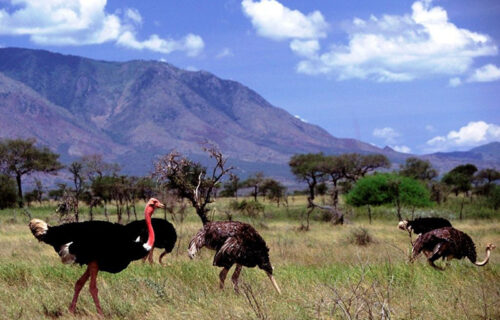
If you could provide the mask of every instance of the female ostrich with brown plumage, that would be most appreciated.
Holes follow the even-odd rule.
[[[216,251],[213,262],[213,266],[223,267],[219,275],[220,283],[220,288],[223,289],[226,276],[233,264],[236,264],[236,268],[232,276],[232,280],[235,291],[239,292],[238,286],[240,273],[243,266],[251,268],[257,266],[266,272],[277,292],[282,294],[273,276],[273,268],[269,259],[269,249],[264,240],[251,225],[245,223],[233,221],[218,221],[205,224],[192,239],[189,245],[188,253],[190,258],[193,258],[198,250],[205,246],[208,248]]]
[[[436,229],[423,234],[418,238],[413,246],[413,250],[412,261],[416,259],[419,254],[423,252],[425,254],[430,265],[435,268],[443,271],[444,269],[435,265],[434,263],[437,259],[441,258],[450,260],[454,258],[459,259],[466,257],[474,264],[478,266],[483,266],[487,264],[489,260],[491,251],[497,246],[490,243],[486,247],[486,256],[484,260],[480,262],[477,262],[477,256],[474,242],[472,240],[467,234],[452,227],[446,227],[442,228]]]

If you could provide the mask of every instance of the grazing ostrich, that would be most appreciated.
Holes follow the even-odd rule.
[[[143,258],[144,262],[147,258],[151,264],[153,261],[153,252],[154,248],[163,248],[165,251],[160,255],[159,260],[160,264],[163,264],[162,261],[163,256],[172,251],[175,246],[177,235],[174,226],[169,222],[163,219],[153,218],[151,221],[155,236],[154,246],[151,250],[148,255]],[[146,242],[148,235],[148,231],[147,226],[144,220],[137,221],[134,221],[124,226],[132,239],[139,237],[141,242]]]
[[[412,231],[416,234],[422,234],[428,232],[432,230],[441,228],[446,227],[452,227],[451,223],[447,219],[436,217],[430,217],[426,218],[418,218],[414,220],[403,220],[398,223],[398,228],[402,230],[407,230],[411,234]]]
[[[140,259],[147,255],[153,246],[155,239],[154,231],[150,221],[155,209],[164,207],[157,199],[151,198],[148,202],[145,209],[145,219],[148,230],[148,238],[146,243],[131,240],[123,225],[102,221],[91,221],[76,223],[69,223],[58,226],[48,226],[46,222],[39,219],[31,219],[29,226],[34,236],[39,240],[53,246],[64,264],[75,263],[88,265],[87,269],[76,283],[73,299],[69,308],[70,313],[75,313],[77,300],[81,290],[90,276],[90,291],[98,313],[103,315],[98,296],[96,281],[98,270],[114,273],[118,273],[127,267],[131,261]]]
[[[188,255],[192,259],[198,250],[205,246],[210,249],[216,250],[213,262],[213,266],[223,267],[219,275],[220,283],[220,288],[223,289],[226,276],[233,264],[236,264],[236,269],[232,276],[232,280],[235,291],[239,293],[238,283],[242,266],[251,267],[257,266],[266,272],[277,292],[282,294],[273,276],[273,268],[269,259],[269,249],[263,239],[251,225],[245,223],[232,221],[219,221],[217,222],[209,222],[194,236],[189,245]]]
[[[479,262],[476,261],[477,258],[475,246],[472,240],[467,234],[452,227],[446,227],[438,229],[432,230],[422,235],[418,238],[413,246],[413,255],[411,261],[415,260],[418,255],[423,252],[426,256],[430,265],[435,268],[443,271],[444,269],[435,265],[434,261],[441,258],[450,260],[454,258],[459,259],[466,257],[473,263],[478,266],[483,266],[487,264],[489,260],[491,250],[497,247],[491,243],[486,246],[486,257],[483,261]]]

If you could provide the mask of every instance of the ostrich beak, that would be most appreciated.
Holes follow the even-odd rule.
[[[159,202],[158,201],[157,207],[160,208],[164,208],[165,206],[165,205]]]
[[[272,283],[274,288],[275,288],[279,295],[280,294],[281,296],[281,291],[277,283],[272,274],[268,273],[267,274],[270,279]]]

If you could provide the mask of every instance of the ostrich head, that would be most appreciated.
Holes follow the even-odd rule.
[[[31,230],[31,231],[35,237],[39,240],[41,240],[40,238],[44,235],[45,235],[48,229],[48,227],[47,223],[42,220],[38,219],[33,219],[29,222],[29,226]]]
[[[160,201],[155,198],[150,198],[147,204],[146,205],[155,209],[158,208],[163,208],[165,207]]]
[[[487,243],[486,250],[486,251],[490,251],[496,248],[496,245],[495,245],[491,243],[489,243],[488,245]]]
[[[398,228],[402,230],[411,231],[411,226],[408,226],[408,222],[407,220],[403,220],[398,223]]]
[[[274,267],[271,265],[268,253],[269,250],[266,246],[267,252],[261,256],[261,260],[258,264],[259,268],[265,271],[271,281],[273,286],[278,293],[279,294],[281,294],[281,291],[275,279],[274,278],[273,273]]]

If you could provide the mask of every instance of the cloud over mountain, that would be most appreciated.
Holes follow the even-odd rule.
[[[173,51],[184,51],[190,56],[198,55],[204,49],[204,43],[201,36],[190,34],[179,40],[163,38],[155,34],[150,35],[147,40],[137,40],[137,34],[143,19],[139,11],[131,8],[113,13],[106,12],[106,0],[87,0],[83,1],[73,0],[62,1],[58,0],[8,0],[10,10],[0,8],[0,35],[9,35],[13,36],[28,35],[33,43],[45,45],[69,45],[76,46],[107,43],[108,42],[115,43],[128,48],[140,50],[144,49],[164,53],[169,53]]]

